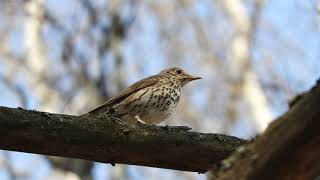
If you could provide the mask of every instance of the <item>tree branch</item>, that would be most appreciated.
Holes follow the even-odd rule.
[[[76,158],[114,164],[115,163],[128,164],[200,172],[204,172],[218,164],[221,160],[225,158],[238,147],[247,142],[238,138],[224,135],[190,132],[186,129],[174,127],[162,127],[150,125],[128,124],[114,117],[108,115],[95,119],[87,117],[56,114],[4,107],[0,107],[0,149],[26,152]]]
[[[236,152],[227,159],[222,162],[224,162],[217,179],[221,180],[253,179],[265,180],[272,179],[291,180],[314,179],[318,179],[320,176],[320,117],[320,80],[318,80],[317,85],[309,91],[298,96],[291,104],[289,111],[271,123],[265,132],[253,142],[236,150]]]
[[[0,149],[35,153],[83,159],[114,164],[117,163],[139,165],[189,171],[204,172],[215,167],[223,159],[217,179],[313,179],[319,176],[320,168],[320,119],[320,79],[316,86],[309,91],[298,96],[291,104],[289,111],[272,123],[265,132],[254,141],[249,144],[244,140],[229,136],[214,134],[209,134],[190,132],[185,128],[179,127],[162,127],[150,125],[128,124],[114,117],[107,115],[95,119],[87,117],[56,114],[4,107],[0,107]],[[229,158],[225,159],[232,151],[236,151]]]

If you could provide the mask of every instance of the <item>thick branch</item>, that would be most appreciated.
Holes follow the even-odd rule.
[[[217,178],[229,180],[236,179],[260,179],[258,180],[269,179],[294,180],[315,179],[320,177],[320,106],[320,79],[316,86],[308,92],[298,96],[292,104],[288,112],[273,122],[264,133],[251,144],[237,150],[236,153],[226,160],[224,160],[224,168],[222,168]]]
[[[91,160],[100,162],[129,164],[172,169],[200,172],[204,172],[211,168],[225,158],[239,146],[247,142],[235,137],[215,134],[208,134],[192,132],[180,128],[133,124],[127,124],[114,117],[107,116],[96,119],[91,118],[24,110],[4,107],[0,107],[0,149],[27,152]]]

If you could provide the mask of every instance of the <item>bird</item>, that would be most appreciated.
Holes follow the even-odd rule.
[[[193,76],[187,73],[183,69],[176,67],[172,67],[163,70],[159,73],[143,79],[133,84],[124,90],[118,95],[110,99],[100,106],[85,114],[86,115],[92,117],[97,117],[112,110],[113,113],[122,120],[130,123],[137,122],[145,124],[152,124],[156,125],[166,120],[172,113],[175,109],[180,99],[182,88],[191,81],[197,80],[202,78],[197,76]]]

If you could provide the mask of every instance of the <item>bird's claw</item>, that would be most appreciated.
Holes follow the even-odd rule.
[[[134,118],[136,119],[138,124],[148,124],[146,122],[141,119],[137,114]]]

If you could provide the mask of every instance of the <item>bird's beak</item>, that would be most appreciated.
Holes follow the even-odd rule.
[[[185,80],[192,81],[200,79],[203,79],[201,77],[189,75],[185,78],[187,79]]]

